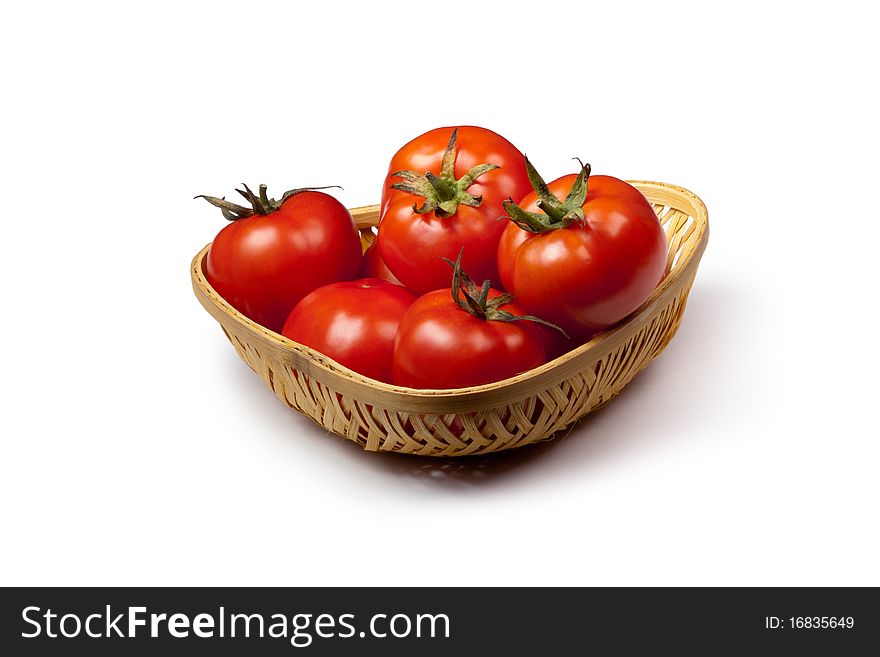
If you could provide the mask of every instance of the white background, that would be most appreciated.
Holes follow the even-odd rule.
[[[879,585],[876,299],[880,240],[876,23],[853,3],[740,3],[722,10],[710,4],[446,2],[438,3],[148,3],[17,3],[5,9],[2,31],[2,241],[3,361],[0,580],[3,584],[228,585],[433,584],[580,584]],[[573,170],[572,156],[585,158],[597,173],[678,183],[700,194],[709,208],[712,234],[680,332],[666,352],[609,407],[561,441],[487,459],[439,461],[365,453],[284,407],[243,363],[190,292],[189,260],[226,222],[194,194],[229,194],[237,183],[268,183],[276,191],[303,185],[342,184],[338,197],[350,207],[378,201],[387,160],[400,144],[435,126],[470,123],[494,128],[527,152],[548,178]]]

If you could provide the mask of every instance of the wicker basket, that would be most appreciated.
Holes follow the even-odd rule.
[[[640,371],[662,352],[677,330],[698,265],[708,239],[708,218],[704,204],[696,195],[680,187],[652,182],[632,182],[652,203],[666,230],[669,250],[666,279],[632,316],[576,349],[536,369],[500,382],[456,390],[415,390],[377,382],[345,368],[325,356],[258,325],[235,310],[218,295],[205,279],[203,263],[209,244],[194,257],[191,270],[193,288],[201,304],[217,320],[241,357],[287,405],[310,417],[323,427],[372,451],[389,451],[430,456],[474,455],[510,449],[548,439],[611,400]],[[365,248],[374,240],[379,206],[352,209]]]

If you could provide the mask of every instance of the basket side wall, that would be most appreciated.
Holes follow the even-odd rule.
[[[504,404],[480,412],[440,415],[426,415],[400,412],[360,401],[260,352],[257,347],[228,330],[223,330],[241,357],[266,383],[281,401],[306,415],[328,430],[356,442],[369,451],[391,451],[430,456],[451,456],[474,455],[518,447],[547,439],[569,427],[589,413],[606,404],[639,372],[661,353],[677,331],[684,311],[690,287],[690,283],[646,324],[619,347],[601,356],[594,366],[524,400]]]

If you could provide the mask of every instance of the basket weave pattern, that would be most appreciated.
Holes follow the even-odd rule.
[[[431,456],[475,455],[514,448],[551,438],[594,410],[608,403],[632,378],[662,352],[679,327],[699,260],[708,240],[708,219],[704,205],[695,195],[679,187],[657,183],[633,182],[650,200],[665,228],[669,250],[666,278],[643,305],[625,321],[593,338],[590,342],[541,367],[505,381],[454,391],[427,391],[402,388],[374,381],[344,368],[327,357],[255,324],[228,305],[207,283],[202,269],[207,247],[194,257],[191,271],[194,291],[204,307],[217,319],[241,358],[263,379],[281,401],[309,417],[328,430],[357,443],[369,451],[390,451]],[[352,210],[365,248],[374,240],[378,213],[377,205]]]

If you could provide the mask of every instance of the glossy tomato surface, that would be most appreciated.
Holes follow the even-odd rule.
[[[288,198],[276,212],[234,220],[216,236],[208,252],[206,262],[206,277],[214,289],[235,308],[259,324],[278,332],[293,307],[307,294],[316,288],[329,283],[357,278],[361,265],[361,251],[360,240],[351,216],[346,208],[332,196],[318,191],[303,191]]]
[[[625,182],[609,176],[589,176],[587,197],[582,206],[585,220],[583,224],[575,222],[566,227],[542,233],[531,233],[509,221],[500,242],[498,253],[499,272],[505,289],[514,294],[517,303],[529,312],[562,327],[573,337],[582,338],[608,327],[624,318],[640,306],[663,278],[667,254],[665,234],[651,205],[638,190]],[[565,198],[576,178],[573,173],[549,183],[550,190],[560,199]],[[525,210],[539,213],[537,193],[531,192],[519,205]]]
[[[379,278],[397,284],[401,284],[387,266],[382,258],[378,248],[378,244],[374,241],[363,254],[363,260],[361,272],[362,277],[367,278]]]
[[[415,213],[412,206],[422,204],[423,199],[411,193],[390,188],[401,180],[392,175],[400,170],[412,170],[420,173],[431,172],[438,175],[453,127],[435,129],[424,134],[405,145],[392,158],[384,185],[381,206],[381,220],[378,242],[382,257],[396,277],[410,289],[420,293],[451,286],[451,269],[440,257],[454,260],[464,246],[463,267],[477,280],[491,279],[496,286],[499,282],[496,263],[497,245],[506,223],[498,220],[505,215],[502,203],[510,197],[518,200],[531,189],[521,152],[503,137],[487,129],[471,126],[457,127],[457,138],[454,174],[458,180],[476,165],[491,164],[499,167],[482,175],[467,189],[468,193],[483,198],[478,208],[460,204],[451,216],[441,216],[436,212],[421,214]]]
[[[537,367],[547,361],[542,340],[535,326],[529,321],[504,322],[480,319],[461,309],[453,300],[449,290],[438,290],[423,295],[409,309],[401,321],[394,344],[393,381],[396,385],[424,389],[448,389],[475,386],[502,380]],[[525,315],[524,311],[512,303],[500,307],[515,315]],[[501,293],[493,289],[489,295],[490,300]]]
[[[402,286],[376,278],[369,278],[332,284],[316,289],[299,302],[290,314],[281,333],[294,341],[312,348],[348,368],[373,379],[390,383],[393,346],[399,322],[416,297]]]

